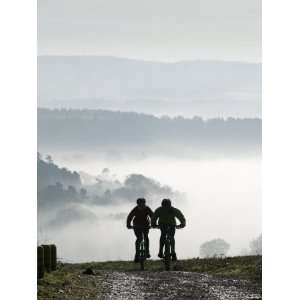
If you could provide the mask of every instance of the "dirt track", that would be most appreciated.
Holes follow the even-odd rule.
[[[128,299],[132,300],[153,299],[153,300],[160,299],[193,299],[222,300],[238,300],[261,299],[261,289],[256,285],[247,281],[227,279],[221,279],[202,274],[189,272],[115,272],[99,271],[97,276],[93,276],[93,280],[101,279],[97,284],[101,290],[95,299],[105,300],[108,299],[116,299],[123,300]],[[100,286],[98,285],[101,281]]]
[[[82,271],[74,273],[71,280],[66,281],[60,289],[54,290],[47,296],[38,297],[39,300],[139,300],[162,300],[173,299],[178,300],[191,299],[220,300],[236,300],[261,299],[261,288],[259,283],[256,284],[246,280],[226,279],[217,278],[209,275],[193,272],[171,271],[173,272],[155,272],[147,271],[141,272],[133,271],[127,272],[98,270],[95,275],[83,275]]]
[[[192,259],[179,261],[171,267],[173,271],[163,271],[163,266],[160,261],[148,261],[146,267],[146,271],[139,271],[139,266],[128,261],[101,262],[74,264],[60,264],[58,269],[54,272],[45,274],[45,278],[38,281],[38,300],[119,300],[130,300],[151,299],[155,300],[174,299],[182,300],[187,299],[226,300],[235,300],[262,299],[261,292],[261,256],[249,256],[247,257],[236,257],[221,259]]]

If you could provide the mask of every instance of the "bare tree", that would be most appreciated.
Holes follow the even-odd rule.
[[[221,239],[214,239],[203,243],[200,247],[200,256],[203,257],[222,257],[226,256],[227,253],[230,247],[230,246],[225,240]]]
[[[47,155],[45,159],[49,164],[53,164],[53,160],[51,155]]]

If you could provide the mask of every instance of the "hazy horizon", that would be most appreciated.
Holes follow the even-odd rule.
[[[62,54],[56,53],[58,54],[38,54],[37,58],[38,57],[90,57],[111,58],[115,59],[126,60],[139,61],[149,63],[170,64],[186,63],[203,62],[211,62],[220,63],[224,62],[231,63],[241,63],[245,64],[262,65],[262,62],[258,61],[257,62],[253,61],[234,60],[218,59],[200,59],[202,58],[196,59],[198,58],[192,59],[179,59],[174,61],[154,60],[149,59],[145,58],[136,58],[128,56],[122,56],[94,54],[95,55],[85,54]]]
[[[133,58],[160,61],[197,60],[235,60],[251,62],[261,62],[261,0],[229,0],[222,2],[215,0],[192,0],[185,2],[178,0],[154,1],[138,0],[132,0],[128,2],[97,0],[76,1],[70,0],[38,0],[38,54],[89,55],[123,56]]]
[[[172,116],[181,115],[185,117],[199,116],[204,118],[225,117],[249,118],[261,116],[261,64],[254,64],[238,62],[204,61],[186,61],[174,63],[165,63],[101,56],[38,56],[38,72],[39,76],[38,91],[38,103],[39,107],[58,108],[82,108],[128,111],[150,114],[158,116],[167,115]]]

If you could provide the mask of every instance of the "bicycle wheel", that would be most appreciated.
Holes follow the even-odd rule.
[[[168,271],[170,270],[171,259],[170,250],[170,242],[168,238],[167,239],[165,243],[165,253],[164,258],[165,266],[165,270]]]
[[[140,270],[143,271],[144,271],[144,266],[146,257],[145,254],[145,247],[144,240],[143,240],[140,245],[139,262],[140,260]]]
[[[144,260],[145,259],[141,258],[140,263],[140,270],[143,271],[144,271]]]

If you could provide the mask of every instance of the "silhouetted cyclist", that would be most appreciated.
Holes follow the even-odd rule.
[[[138,198],[137,201],[137,205],[129,214],[127,218],[127,227],[128,229],[133,228],[137,239],[135,244],[136,248],[136,252],[135,256],[134,261],[137,262],[139,261],[138,254],[139,250],[138,250],[144,234],[144,236],[146,252],[146,257],[150,259],[149,244],[149,240],[148,236],[149,232],[151,218],[153,217],[153,213],[151,209],[147,206],[146,205],[146,200],[143,198]],[[133,227],[131,224],[132,220],[133,222]]]
[[[152,223],[152,227],[156,228],[159,227],[161,231],[161,235],[160,240],[158,257],[163,258],[163,249],[165,242],[166,238],[167,230],[170,225],[174,225],[171,228],[169,233],[170,235],[171,256],[173,261],[177,261],[177,256],[175,250],[175,240],[174,235],[175,237],[176,223],[176,217],[180,221],[180,225],[177,227],[184,228],[186,225],[186,221],[184,216],[181,211],[172,206],[170,199],[163,199],[160,207],[155,210],[151,223]],[[156,224],[158,219],[158,225]]]

